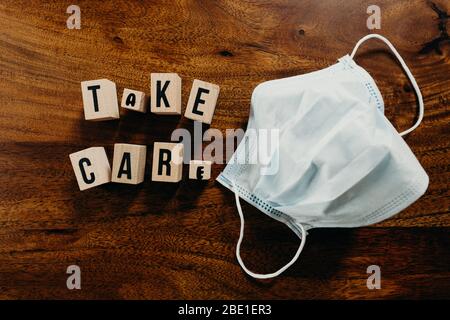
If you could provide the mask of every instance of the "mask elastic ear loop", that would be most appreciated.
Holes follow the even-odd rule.
[[[374,38],[378,39],[384,42],[394,54],[401,65],[413,87],[415,91],[418,100],[419,106],[419,116],[415,124],[410,128],[400,133],[401,136],[405,135],[411,132],[417,128],[420,124],[423,118],[424,114],[424,107],[423,98],[420,90],[414,77],[407,66],[403,59],[395,48],[389,40],[382,36],[378,34],[369,34],[360,39],[355,46],[351,54],[351,58],[353,59],[360,45],[364,42],[369,39]]]
[[[306,232],[304,228],[301,224],[298,224],[301,230],[301,242],[299,248],[294,256],[291,261],[277,271],[273,273],[267,274],[258,274],[251,271],[244,264],[240,255],[240,249],[244,234],[244,218],[240,202],[239,195],[234,183],[233,184],[233,190],[235,194],[236,205],[239,213],[241,225],[240,226],[240,233],[238,242],[236,248],[236,256],[239,263],[243,270],[249,275],[254,278],[259,279],[265,279],[272,278],[278,276],[287,269],[294,263],[295,263],[299,256],[302,251],[305,244],[306,236]]]

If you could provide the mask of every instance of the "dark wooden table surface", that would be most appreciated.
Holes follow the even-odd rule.
[[[110,184],[82,192],[78,190],[68,154],[92,146],[105,146],[111,160],[112,145],[117,142],[147,144],[150,156],[154,141],[169,141],[174,128],[192,129],[192,122],[183,118],[136,114],[123,112],[119,121],[84,122],[79,81],[103,78],[116,82],[120,96],[124,86],[148,92],[150,72],[178,72],[183,80],[183,102],[185,106],[192,80],[197,78],[220,85],[221,91],[211,129],[246,128],[251,91],[261,81],[310,72],[331,65],[340,57],[350,52],[358,39],[368,33],[366,8],[374,1],[357,0],[348,1],[76,1],[81,8],[81,30],[69,30],[66,26],[68,1],[34,1],[1,0],[0,9],[0,298],[191,299],[253,298],[294,299],[450,298],[449,210],[450,146],[449,134],[450,106],[450,47],[448,39],[450,5],[449,1],[377,1],[382,15],[381,33],[393,42],[410,67],[424,95],[425,117],[421,126],[405,139],[430,176],[429,189],[420,200],[394,217],[376,225],[357,229],[312,229],[299,261],[278,279],[257,282],[244,274],[235,259],[235,246],[240,228],[232,194],[212,179],[205,185],[199,185],[185,178],[177,185],[151,182],[149,155],[145,182],[138,186]],[[375,78],[385,100],[387,116],[399,130],[408,128],[417,117],[417,107],[411,87],[399,66],[381,43],[374,41],[360,49],[357,60]],[[289,260],[297,248],[298,239],[285,227],[245,204],[247,220],[243,256],[250,268],[261,273],[273,271]],[[81,266],[82,290],[66,289],[66,267],[72,264]],[[367,290],[366,267],[373,264],[381,267],[381,290]],[[212,173],[214,179],[225,166],[216,163]]]

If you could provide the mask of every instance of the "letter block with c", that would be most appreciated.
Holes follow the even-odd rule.
[[[105,150],[103,147],[92,147],[70,154],[69,156],[80,190],[82,191],[111,181],[111,170]]]

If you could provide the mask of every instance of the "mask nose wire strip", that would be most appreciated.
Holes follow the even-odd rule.
[[[400,133],[401,136],[405,135],[411,132],[417,128],[420,124],[423,118],[424,114],[424,107],[423,98],[420,90],[414,77],[406,64],[403,59],[395,48],[389,40],[382,36],[378,34],[369,34],[360,39],[355,46],[351,54],[351,58],[353,59],[360,45],[364,42],[369,39],[374,38],[378,39],[384,42],[394,54],[401,65],[413,87],[415,91],[418,100],[419,106],[419,115],[417,120],[415,124],[410,128]]]
[[[233,190],[235,194],[236,205],[239,213],[241,225],[240,223],[240,233],[238,242],[236,248],[236,256],[239,263],[242,268],[246,273],[254,278],[259,279],[265,279],[272,278],[278,276],[287,269],[294,263],[295,263],[299,256],[302,251],[305,244],[306,236],[306,232],[303,225],[299,224],[301,231],[301,242],[299,248],[294,256],[291,261],[277,271],[273,273],[267,274],[258,274],[251,271],[246,267],[240,255],[240,249],[244,234],[244,217],[240,203],[239,195],[234,183],[233,184]]]

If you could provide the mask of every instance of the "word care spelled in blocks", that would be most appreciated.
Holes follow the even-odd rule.
[[[69,156],[79,187],[81,191],[103,184],[107,183],[111,181],[111,170],[105,150],[103,147],[93,147],[70,154]]]
[[[209,180],[211,176],[211,166],[212,162],[210,161],[195,160],[191,160],[189,164],[189,179],[202,180]]]
[[[181,106],[182,102],[181,95],[181,78],[175,73],[151,73],[150,86],[151,91],[150,100],[151,112],[156,114],[177,115],[181,115]]]
[[[147,147],[145,145],[123,144],[114,144],[114,150],[112,174],[111,181],[113,182],[129,184],[138,184],[144,181]]]
[[[184,145],[181,143],[175,143],[155,142],[154,145],[153,155],[152,174],[152,181],[167,182],[179,182],[182,178],[183,161]]]
[[[104,79],[85,81],[81,82],[82,95],[85,119],[97,121],[117,119],[119,118],[119,110],[118,105],[116,84],[110,80]]]
[[[207,124],[211,124],[219,93],[220,89],[218,85],[202,81],[195,79],[192,86],[188,102],[185,113],[185,117],[192,120],[202,122]]]
[[[124,108],[135,111],[143,113],[146,113],[147,109],[147,105],[148,99],[144,92],[129,89],[125,88],[123,92],[121,103],[121,107]]]

